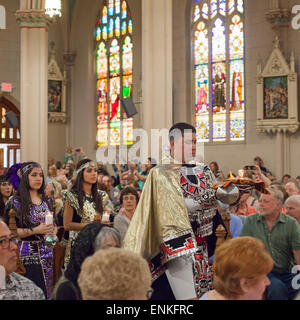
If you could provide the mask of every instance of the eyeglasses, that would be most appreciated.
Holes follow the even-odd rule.
[[[154,291],[154,289],[153,288],[149,288],[146,295],[147,299],[150,300]]]
[[[10,244],[13,243],[16,245],[18,245],[18,238],[17,236],[13,236],[9,238],[0,239],[0,245],[2,249],[6,249],[10,248]]]

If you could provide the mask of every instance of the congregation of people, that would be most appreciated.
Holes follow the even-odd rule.
[[[133,160],[114,164],[110,168],[86,157],[82,148],[68,148],[62,161],[48,160],[48,172],[44,172],[38,163],[32,162],[17,164],[8,169],[0,178],[0,272],[5,271],[4,281],[0,280],[0,300],[135,300],[150,299],[153,292],[149,264],[141,255],[123,249],[123,241],[135,212],[149,174],[157,164],[156,159],[148,158],[148,164],[142,165]],[[300,176],[293,177],[286,173],[283,177],[276,177],[265,167],[262,159],[258,156],[236,172],[224,172],[215,160],[209,164],[217,185],[231,179],[247,179],[255,183],[263,182],[268,193],[264,193],[254,188],[241,188],[238,202],[230,206],[218,202],[217,213],[213,218],[214,234],[208,237],[208,253],[210,263],[213,267],[213,288],[202,296],[199,300],[296,300],[300,290],[293,280],[300,271]],[[221,217],[227,213],[230,217],[230,228],[226,231],[232,238],[217,246],[216,228],[221,224],[226,229]],[[15,231],[12,227],[12,216],[15,220]]]

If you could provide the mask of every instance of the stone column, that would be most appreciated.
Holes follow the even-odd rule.
[[[48,107],[47,103],[48,81],[48,29],[49,19],[45,14],[45,1],[32,1],[20,0],[20,10],[17,11],[16,15],[21,31],[21,91],[20,105],[21,119],[21,161],[34,161],[39,162],[46,173],[48,156]]]
[[[172,95],[172,20],[172,0],[142,0],[142,106],[141,110],[142,112],[141,123],[144,130],[145,128],[150,138],[151,129],[168,129],[172,126],[173,122]],[[150,146],[150,139],[148,145]]]

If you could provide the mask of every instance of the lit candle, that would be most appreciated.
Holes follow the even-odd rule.
[[[53,224],[53,214],[51,212],[47,212],[45,219],[45,224]]]
[[[102,216],[102,222],[109,222],[109,220],[110,214],[105,212],[104,212]]]

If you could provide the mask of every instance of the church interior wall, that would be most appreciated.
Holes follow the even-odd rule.
[[[276,170],[276,136],[273,134],[259,133],[256,129],[257,104],[256,89],[256,78],[257,62],[261,59],[265,64],[273,47],[274,32],[264,16],[269,9],[269,1],[253,0],[245,0],[245,84],[246,106],[246,142],[237,144],[231,143],[205,145],[205,162],[217,161],[220,165],[225,174],[231,170],[236,173],[244,164],[252,164],[254,156],[258,155],[262,157],[266,166],[271,172]],[[189,33],[190,5],[190,1],[186,0],[174,0],[173,13],[173,55],[174,117],[174,121],[186,121],[193,123],[194,108],[191,97],[192,96],[191,65],[191,49]],[[295,54],[296,69],[299,73],[299,52],[300,48],[299,35],[299,31],[294,30],[290,27],[287,32],[283,31],[283,36],[287,35],[287,55],[288,62],[292,49]],[[299,131],[291,137],[291,175],[299,175],[299,158],[300,135]],[[288,7],[290,10],[297,1],[289,1]],[[285,47],[285,41],[281,44]]]
[[[95,159],[97,146],[96,145],[96,96],[95,92],[96,84],[96,77],[94,61],[94,41],[93,34],[98,13],[103,8],[103,1],[88,0],[86,1],[78,1],[74,10],[74,15],[72,20],[71,39],[71,48],[77,52],[76,62],[72,72],[71,123],[70,137],[72,146],[83,146],[86,154],[90,158]],[[140,111],[141,93],[141,2],[138,0],[128,0],[128,4],[132,14],[133,20],[133,42],[134,46],[133,87],[133,99],[137,104],[138,111]],[[141,111],[134,119],[134,127],[140,127],[140,117]]]
[[[15,14],[19,7],[19,0],[2,0],[1,3],[6,9],[6,30],[0,30],[0,83],[5,82],[12,83],[13,90],[10,94],[5,93],[6,97],[19,108],[20,94],[20,31],[19,27],[16,22]]]
[[[48,123],[48,157],[53,158],[57,161],[63,161],[64,154],[67,146],[66,145],[67,141],[66,132],[66,128],[68,125],[68,123],[63,123],[59,122],[57,123]],[[58,19],[49,26],[48,32],[49,54],[49,59],[50,61],[51,49],[51,43],[54,43],[55,57],[56,61],[62,73],[64,72],[63,54],[66,46],[64,34],[63,21],[62,19]]]

